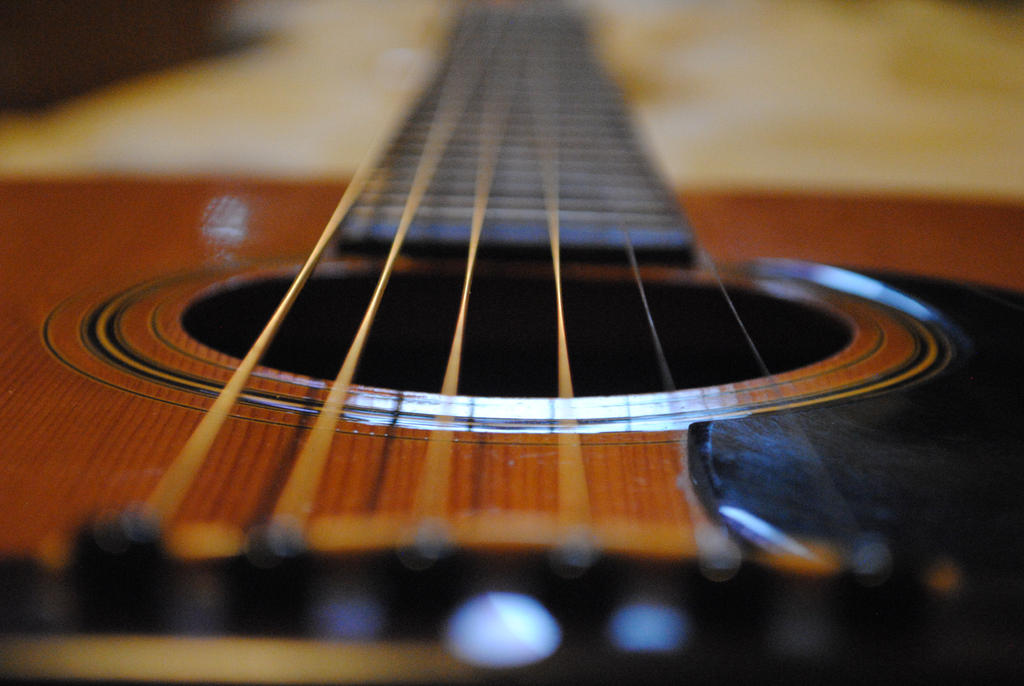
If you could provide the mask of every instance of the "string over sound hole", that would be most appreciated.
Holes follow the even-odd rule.
[[[477,274],[470,297],[459,394],[496,397],[552,397],[557,395],[556,320],[554,293],[550,276],[511,274],[507,272]],[[577,275],[566,278],[564,285],[565,315],[573,382],[577,396],[621,395],[663,391],[653,345],[635,285],[627,279],[589,279]],[[458,309],[461,275],[405,272],[393,276],[376,318],[355,381],[361,385],[410,391],[437,392],[441,386]],[[762,376],[757,363],[717,287],[699,282],[653,280],[646,285],[651,309],[677,388],[713,386]],[[333,379],[355,333],[375,283],[375,273],[338,273],[316,276],[301,295],[263,362],[268,367],[321,379]],[[853,334],[842,320],[819,308],[740,287],[730,287],[730,295],[772,373],[799,368],[828,357],[847,346]],[[288,286],[287,277],[237,282],[206,293],[186,308],[182,323],[187,332],[205,345],[238,358],[245,354]]]

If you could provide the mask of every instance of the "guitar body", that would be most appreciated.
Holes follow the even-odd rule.
[[[270,683],[516,681],[762,681],[768,672],[792,679],[946,678],[961,671],[1010,679],[1024,659],[1020,607],[1024,561],[1023,338],[1021,207],[885,198],[694,194],[686,199],[699,230],[694,232],[646,162],[615,88],[588,51],[581,17],[554,4],[468,4],[454,27],[449,54],[391,142],[347,186],[212,179],[0,182],[0,328],[6,352],[0,357],[0,677],[25,680]],[[711,262],[701,250],[725,259],[779,258],[732,265]],[[991,284],[960,286],[937,275]],[[821,264],[859,264],[862,273]]]
[[[143,501],[237,360],[201,345],[189,337],[179,321],[185,308],[201,294],[238,279],[275,276],[295,267],[337,189],[265,184],[88,182],[81,184],[10,184],[6,188],[4,225],[19,227],[15,245],[5,253],[3,322],[11,355],[4,356],[3,376],[12,400],[4,405],[5,516],[20,524],[4,527],[3,554],[8,557],[44,557],[59,565],[70,552],[68,536],[93,517]],[[259,379],[254,386],[285,409],[265,404],[239,407],[202,477],[203,490],[190,494],[180,517],[196,527],[194,542],[180,542],[184,557],[203,558],[236,552],[239,541],[221,540],[266,516],[317,402],[322,400],[324,382],[271,375]],[[512,513],[526,530],[506,529],[493,543],[550,545],[557,531],[549,525],[557,513],[557,435],[551,433],[455,432],[449,517],[470,539],[494,537],[478,519]],[[324,517],[337,518],[341,549],[392,546],[406,531],[430,430],[398,425],[387,411],[367,424],[345,423],[332,449],[331,465],[321,497]],[[597,433],[584,439],[611,471],[592,503],[596,516],[625,528],[616,536],[623,547],[678,555],[689,546],[680,528],[687,521],[675,482],[681,468],[679,432]],[[226,195],[246,206],[245,237],[228,243],[209,233],[208,208]],[[636,501],[624,494],[639,479],[647,484]],[[369,261],[356,259],[345,267],[358,273]],[[133,302],[124,317],[115,313],[126,297]],[[30,273],[18,275],[19,265],[30,265]],[[67,250],[46,252],[56,242]]]
[[[180,322],[193,303],[246,282],[289,273],[338,191],[325,186],[231,181],[145,182],[6,182],[0,206],[9,241],[3,255],[4,386],[0,547],[4,560],[8,676],[256,680],[255,669],[224,636],[246,636],[268,655],[307,655],[313,680],[450,679],[478,674],[426,640],[460,600],[490,585],[529,591],[561,611],[567,638],[561,652],[526,673],[541,679],[612,674],[616,668],[697,671],[739,652],[755,656],[724,673],[750,677],[767,664],[814,671],[857,663],[856,676],[968,665],[1003,674],[1013,670],[1017,619],[1000,609],[1019,600],[1021,488],[1021,298],[1006,291],[961,288],[937,281],[889,277],[876,297],[789,290],[816,309],[842,308],[851,337],[781,391],[750,382],[720,384],[721,388],[749,387],[718,408],[707,393],[699,412],[686,403],[634,415],[592,409],[610,402],[579,398],[570,431],[542,416],[513,427],[486,410],[455,425],[430,424],[430,394],[406,393],[411,412],[388,406],[341,421],[311,516],[308,539],[317,574],[267,578],[238,571],[236,561],[250,527],[266,518],[324,389],[313,377],[267,370],[252,383],[253,402],[239,403],[174,521],[166,525],[160,573],[137,561],[122,568],[82,552],[81,535],[89,524],[145,500],[237,359],[196,341]],[[602,648],[587,670],[576,659],[606,639],[593,626],[616,602],[634,596],[686,602],[696,627],[688,649],[654,657]],[[386,620],[369,636],[325,635],[308,589],[354,566],[370,590],[384,586]],[[697,528],[680,479],[692,482],[703,507],[745,541],[752,558],[732,580],[716,585],[698,574]],[[387,559],[416,541],[417,488],[432,477],[442,497],[434,519],[459,566],[414,580]],[[601,561],[578,581],[538,571],[551,552],[571,546],[582,531]],[[883,542],[889,559],[878,586],[853,582],[841,557],[865,542]],[[578,439],[588,518],[583,528],[566,505],[565,435]],[[813,280],[806,264],[771,263],[745,272],[746,287],[758,279]],[[569,265],[584,281],[622,281],[614,266]],[[449,448],[443,478],[431,475],[429,451],[440,430]],[[849,228],[874,212],[870,202],[847,200]],[[681,280],[685,269],[661,265],[647,275],[651,282]],[[150,657],[150,673],[138,673],[108,654]],[[444,272],[444,262],[406,261],[401,273]],[[380,261],[354,256],[332,268],[354,274]],[[838,372],[856,375],[853,393],[836,392]],[[803,645],[785,622],[813,622]],[[198,578],[208,585],[203,603],[189,595]],[[395,393],[366,387],[363,404]],[[174,669],[159,666],[166,651],[179,657]],[[39,601],[56,587],[63,602]],[[213,211],[228,198],[235,214]],[[57,646],[65,661],[44,659]],[[910,219],[923,204],[907,201]]]

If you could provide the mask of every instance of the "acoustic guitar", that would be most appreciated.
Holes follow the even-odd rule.
[[[7,182],[2,185],[0,419],[0,672],[6,679],[261,683],[523,681],[657,682],[825,678],[829,679],[1013,677],[1024,662],[1024,394],[1024,297],[1008,290],[782,259],[730,266],[711,259],[639,148],[619,93],[592,56],[581,17],[555,4],[469,4],[456,21],[446,59],[396,131],[355,174],[326,224],[331,186],[215,180]],[[901,208],[908,232],[946,227],[958,210],[940,205],[737,200],[715,216],[715,195],[693,197],[697,216],[796,223],[815,227],[829,213],[853,227]],[[995,207],[970,216],[999,216],[1019,223],[1020,211]]]

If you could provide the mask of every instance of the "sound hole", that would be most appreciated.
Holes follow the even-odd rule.
[[[556,319],[554,290],[551,279],[480,273],[474,281],[468,312],[459,390],[462,395],[520,397],[557,396]],[[564,281],[565,318],[573,383],[577,396],[632,394],[665,390],[659,376],[655,351],[635,284],[627,280],[605,281],[569,278]],[[392,277],[373,325],[355,380],[359,384],[410,391],[437,392],[441,386],[456,320],[462,283],[460,275],[400,273]],[[704,285],[655,282],[647,284],[649,304],[677,388],[712,386],[763,376],[736,321],[717,288]],[[375,285],[375,274],[346,274],[314,277],[300,296],[263,362],[264,366],[321,379],[334,378],[354,336]],[[836,353],[850,343],[851,333],[843,322],[822,310],[746,289],[730,288],[736,307],[771,372],[776,373],[808,365]],[[224,286],[189,305],[182,320],[187,333],[207,346],[236,357],[243,357],[288,287],[288,278],[273,278]]]

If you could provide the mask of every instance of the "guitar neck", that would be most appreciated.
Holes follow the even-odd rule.
[[[433,81],[412,110],[376,170],[366,192],[344,225],[341,242],[345,249],[369,250],[387,248],[400,220],[426,146],[438,127],[438,112],[458,101],[450,140],[411,225],[405,247],[412,254],[462,253],[467,242],[481,160],[492,150],[496,157],[481,245],[490,255],[544,256],[549,244],[544,174],[538,172],[545,161],[553,162],[562,249],[572,257],[602,260],[622,260],[626,232],[638,255],[657,256],[658,260],[684,264],[691,259],[692,233],[674,198],[644,155],[619,91],[592,54],[583,19],[559,6],[497,7],[482,5],[466,9],[454,28],[449,49]]]

